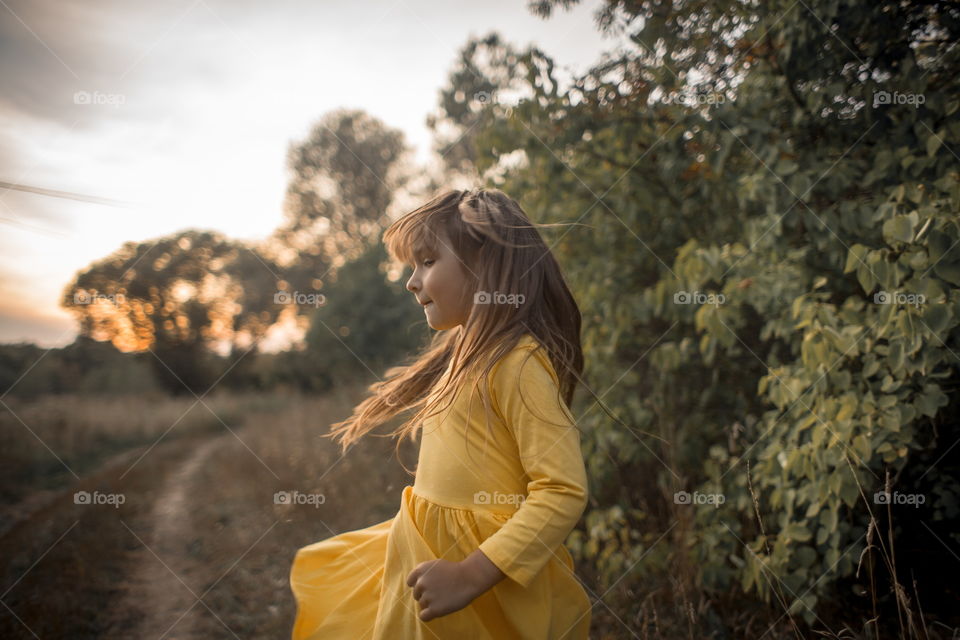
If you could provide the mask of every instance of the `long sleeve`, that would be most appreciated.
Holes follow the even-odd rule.
[[[587,477],[580,447],[580,439],[574,418],[558,394],[558,378],[543,348],[533,353],[526,347],[508,352],[491,370],[489,383],[494,407],[516,441],[521,463],[527,477],[527,495],[520,507],[499,530],[481,543],[480,550],[511,579],[526,587],[556,552],[583,513],[587,500]]]

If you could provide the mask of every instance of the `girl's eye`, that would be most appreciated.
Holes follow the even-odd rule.
[[[426,260],[423,263],[424,266],[429,266],[429,265],[434,263],[434,260],[428,260],[430,259]]]

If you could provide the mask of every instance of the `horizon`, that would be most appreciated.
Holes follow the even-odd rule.
[[[602,37],[592,19],[601,2],[586,2],[540,20],[520,2],[500,2],[495,5],[431,6],[423,0],[400,0],[372,5],[378,19],[367,19],[371,5],[327,7],[304,3],[267,7],[231,4],[221,0],[188,0],[174,8],[116,3],[93,8],[77,2],[57,7],[18,1],[5,4],[6,21],[0,22],[3,69],[7,89],[0,100],[4,121],[0,151],[0,221],[3,225],[0,265],[0,343],[54,348],[71,344],[79,332],[75,317],[57,304],[63,289],[78,272],[119,249],[125,241],[144,242],[189,229],[209,230],[248,244],[265,240],[283,219],[282,204],[287,181],[286,148],[305,138],[313,124],[337,108],[357,108],[403,132],[418,167],[436,159],[426,121],[467,39],[495,32],[514,46],[536,45],[556,61],[558,80],[566,82],[623,42],[617,37]],[[332,61],[320,67],[324,82],[301,83],[315,73],[315,60]],[[266,352],[283,348],[288,336],[264,342]]]

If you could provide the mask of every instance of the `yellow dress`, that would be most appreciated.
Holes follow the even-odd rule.
[[[403,488],[398,512],[394,518],[364,529],[343,533],[299,549],[291,567],[290,584],[297,606],[292,639],[401,640],[543,640],[588,638],[591,615],[590,599],[573,573],[573,561],[563,542],[582,514],[587,500],[587,480],[575,420],[558,395],[558,379],[546,352],[529,334],[496,363],[490,374],[492,438],[488,436],[482,401],[469,384],[459,391],[450,407],[424,421],[415,484]],[[507,576],[459,611],[424,622],[419,619],[420,606],[405,581],[416,565],[436,558],[461,561],[478,548]]]

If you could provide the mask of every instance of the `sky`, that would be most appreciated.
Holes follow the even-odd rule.
[[[368,2],[213,0],[138,1],[130,0],[0,0],[0,195],[0,343],[31,342],[46,348],[72,343],[78,329],[74,316],[58,305],[62,292],[77,273],[131,241],[140,242],[190,228],[212,229],[236,240],[253,241],[267,237],[282,221],[282,200],[287,181],[285,155],[288,145],[304,139],[315,121],[338,107],[361,109],[404,132],[419,161],[426,162],[431,154],[426,118],[433,111],[460,49],[472,37],[495,31],[516,47],[534,44],[557,62],[560,78],[583,71],[622,41],[598,32],[593,15],[602,2],[588,0],[569,10],[556,9],[548,21],[531,14],[524,0],[455,1],[395,0]],[[8,184],[90,196],[89,202],[6,188]]]

